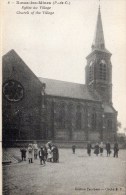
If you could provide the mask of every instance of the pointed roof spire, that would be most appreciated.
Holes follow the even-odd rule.
[[[105,48],[104,33],[103,32],[102,21],[101,17],[100,4],[99,5],[98,14],[96,26],[95,34],[92,46],[92,50],[97,49],[99,49],[102,50],[100,49],[104,50]]]

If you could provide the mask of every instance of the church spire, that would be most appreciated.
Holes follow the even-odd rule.
[[[101,17],[100,4],[99,7],[97,20],[95,33],[93,42],[92,46],[92,50],[96,49],[100,50],[98,49],[102,50],[100,49],[104,50],[105,48],[104,33],[103,32],[102,21]]]

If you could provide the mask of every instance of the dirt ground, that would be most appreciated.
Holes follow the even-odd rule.
[[[59,149],[60,158],[58,163],[53,163],[47,162],[45,166],[40,164],[39,159],[35,160],[33,164],[28,164],[28,160],[25,162],[3,166],[3,195],[65,195],[126,195],[126,150],[119,150],[119,158],[114,158],[112,153],[110,157],[106,157],[106,151],[104,151],[104,155],[96,157],[92,150],[92,156],[89,158],[85,149],[76,149],[76,153],[73,155],[71,149]],[[10,149],[16,154],[20,155],[19,149]]]

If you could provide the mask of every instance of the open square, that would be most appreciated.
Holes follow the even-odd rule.
[[[126,150],[119,150],[119,158],[113,158],[113,152],[110,157],[106,157],[106,151],[104,150],[103,156],[95,156],[92,149],[92,154],[90,158],[85,149],[77,149],[74,155],[71,149],[59,149],[59,163],[54,163],[46,162],[46,165],[40,165],[39,159],[35,160],[33,164],[28,164],[28,160],[19,163],[3,166],[3,195],[49,195],[98,195],[126,195]],[[20,157],[20,149],[8,149],[12,154],[13,152]]]

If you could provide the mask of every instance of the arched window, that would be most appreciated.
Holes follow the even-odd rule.
[[[73,105],[72,104],[69,104],[67,110],[68,108],[67,115],[67,120],[70,125],[72,123],[72,119]]]
[[[65,105],[63,102],[60,106],[59,115],[59,127],[61,128],[65,128]]]
[[[96,113],[92,113],[91,118],[91,126],[93,131],[96,130],[96,126],[97,122],[96,119],[97,121],[97,117]]]
[[[82,116],[81,111],[81,105],[79,105],[77,106],[76,119],[76,129],[81,129]]]
[[[77,129],[81,129],[81,112],[77,112],[76,115],[76,127]]]
[[[101,60],[100,64],[99,65],[99,79],[102,80],[106,80],[106,77],[107,69],[105,60]]]
[[[92,81],[94,77],[93,76],[94,71],[93,66],[93,62],[91,60],[89,67],[89,81]]]
[[[112,130],[112,120],[110,119],[108,119],[107,124],[107,130],[110,131]]]

